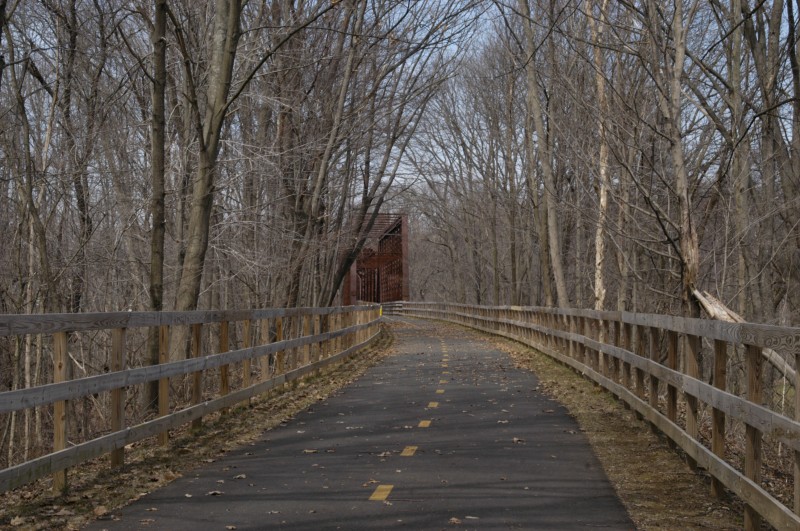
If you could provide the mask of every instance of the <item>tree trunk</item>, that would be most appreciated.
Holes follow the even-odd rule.
[[[669,137],[671,156],[675,176],[676,192],[679,200],[680,220],[680,242],[683,289],[682,300],[685,317],[700,318],[700,306],[693,293],[698,279],[699,265],[699,244],[691,213],[692,208],[689,185],[689,180],[684,158],[683,147],[680,130],[681,124],[681,81],[686,53],[686,39],[681,2],[676,2],[672,25],[672,38],[674,45],[674,57],[671,67],[669,113]]]
[[[153,48],[151,141],[151,186],[152,190],[151,207],[152,228],[151,235],[150,283],[149,290],[151,311],[163,311],[163,282],[165,226],[165,131],[166,69],[166,21],[167,15],[166,0],[155,0],[154,22],[151,39]],[[148,342],[149,359],[151,364],[155,365],[159,363],[159,351],[157,327],[151,327]],[[158,403],[158,381],[153,381],[148,385],[147,402],[151,408],[156,408]]]
[[[227,99],[230,87],[238,42],[240,35],[240,4],[238,0],[217,0],[212,42],[211,62],[205,116],[201,119],[197,98],[192,96],[192,104],[198,128],[202,128],[197,172],[193,180],[186,249],[176,303],[176,311],[187,311],[196,309],[198,301],[206,253],[208,246],[210,222],[214,196],[214,182],[222,128],[228,103]],[[187,66],[187,76],[191,74]]]
[[[545,125],[540,93],[537,66],[531,60],[526,68],[528,93],[527,97],[528,111],[531,115],[536,136],[538,159],[541,164],[544,188],[543,197],[546,214],[546,223],[550,265],[555,282],[557,301],[558,307],[565,308],[569,306],[569,302],[563,268],[561,245],[556,206],[558,197],[555,176],[552,164],[552,156],[551,143]],[[532,19],[528,0],[519,0],[520,11],[525,19],[523,22],[525,33],[526,48],[533,59],[535,47]]]
[[[602,0],[600,4],[600,25],[597,24],[593,15],[594,0],[587,0],[586,5],[591,31],[596,75],[595,78],[599,110],[598,131],[599,145],[598,176],[598,216],[595,234],[594,283],[594,310],[604,310],[606,292],[604,271],[605,255],[605,238],[609,183],[608,170],[609,148],[605,123],[607,111],[607,100],[605,92],[604,59],[601,44],[607,4],[607,0]]]

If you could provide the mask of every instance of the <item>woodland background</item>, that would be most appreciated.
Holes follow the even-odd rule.
[[[207,0],[0,0],[0,313],[218,309],[338,304],[338,289],[379,212],[406,212],[411,222],[411,299],[487,304],[546,305],[702,316],[697,294],[706,292],[749,321],[797,326],[800,321],[800,1],[708,0],[425,0]],[[29,336],[0,343],[0,391],[49,383],[52,368],[46,339]],[[0,449],[8,464],[46,440],[47,418],[3,419]],[[86,375],[102,370],[107,340],[76,335],[75,372]],[[131,367],[154,361],[154,336],[132,341]]]

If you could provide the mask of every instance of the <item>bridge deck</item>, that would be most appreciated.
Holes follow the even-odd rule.
[[[119,520],[94,522],[89,529],[260,529],[267,528],[296,529],[527,529],[634,528],[585,439],[565,409],[539,392],[535,375],[515,369],[509,357],[467,331],[423,321],[407,320],[398,332],[397,353],[370,370],[356,383],[279,428],[265,433],[262,442],[242,449],[204,467],[118,512]]]

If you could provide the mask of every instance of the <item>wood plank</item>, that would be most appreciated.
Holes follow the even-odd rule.
[[[122,328],[112,330],[112,344],[110,364],[110,370],[115,372],[124,370],[126,363],[126,333],[127,329]],[[125,399],[126,393],[124,387],[111,390],[111,431],[116,432],[121,431],[125,426]],[[118,448],[111,452],[110,460],[112,468],[118,468],[124,466],[124,448]]]
[[[7,314],[0,314],[0,337],[30,334],[53,334],[57,332],[100,330],[108,330],[118,328],[132,328],[216,323],[224,320],[233,321],[242,321],[246,319],[262,319],[310,314],[315,315],[328,315],[348,311],[364,311],[380,306],[375,304],[352,306],[345,309],[333,307],[319,308],[275,308],[251,310],[201,311],[179,312],[114,312],[70,314],[33,314],[29,315]]]
[[[67,400],[105,391],[110,391],[114,388],[135,385],[170,377],[182,376],[197,371],[203,371],[219,367],[225,364],[237,363],[247,358],[253,358],[276,353],[284,349],[301,347],[314,342],[336,339],[371,325],[365,324],[359,326],[327,333],[316,337],[300,338],[262,346],[255,348],[230,351],[224,354],[215,354],[203,357],[186,359],[157,365],[141,367],[119,372],[102,374],[55,384],[49,384],[33,388],[0,393],[0,413],[51,404],[58,400]]]

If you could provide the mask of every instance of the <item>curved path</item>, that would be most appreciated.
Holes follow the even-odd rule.
[[[474,333],[439,323],[403,319],[395,326],[397,354],[389,357],[350,386],[275,430],[265,432],[262,440],[203,467],[117,512],[115,520],[93,522],[88,529],[221,529],[341,529],[345,530],[410,529],[631,529],[635,528],[609,483],[587,441],[565,409],[539,392],[536,376],[516,369],[508,356]]]

